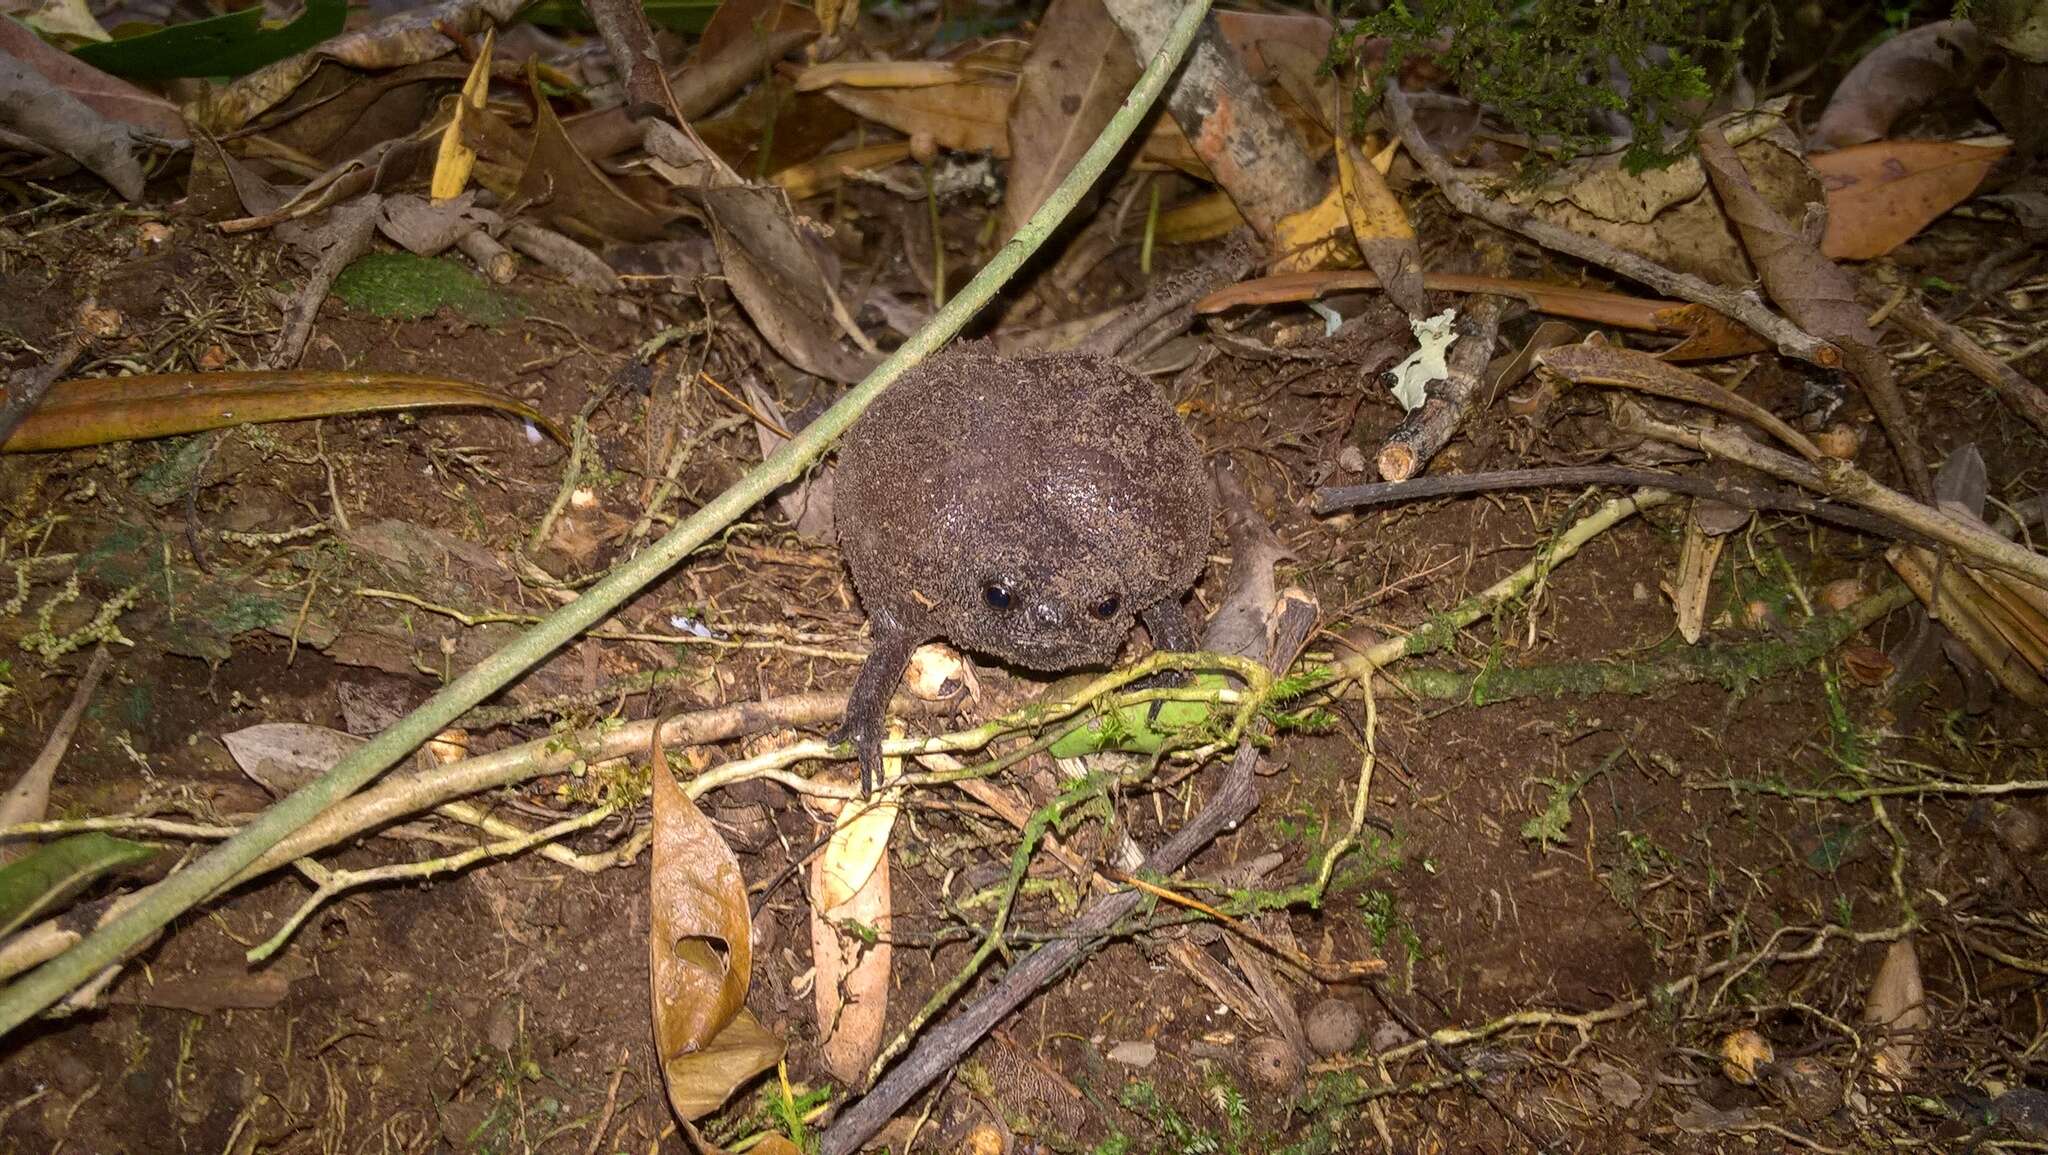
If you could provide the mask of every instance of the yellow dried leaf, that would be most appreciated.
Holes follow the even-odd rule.
[[[471,119],[485,107],[490,82],[495,32],[494,27],[487,30],[479,53],[454,104],[453,115],[439,142],[435,166],[430,180],[430,197],[436,204],[462,194],[476,163],[476,152],[464,143],[465,128]]]

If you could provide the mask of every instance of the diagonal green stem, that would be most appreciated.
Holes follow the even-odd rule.
[[[733,486],[640,554],[511,643],[467,671],[401,721],[335,764],[326,774],[274,805],[232,838],[153,889],[139,901],[64,953],[0,991],[0,1038],[12,1031],[227,884],[267,849],[370,781],[474,706],[601,620],[771,493],[800,476],[893,381],[956,334],[1037,250],[1128,141],[1183,58],[1208,7],[1208,0],[1190,0],[1176,18],[1174,28],[1105,130],[1024,226],[932,320],[825,413]]]

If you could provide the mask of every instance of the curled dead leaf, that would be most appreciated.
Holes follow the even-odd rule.
[[[681,1117],[693,1120],[717,1108],[737,1088],[780,1060],[784,1045],[744,1010],[751,973],[751,922],[744,879],[730,848],[670,775],[665,755],[657,743],[652,768],[653,819],[650,944],[650,978],[656,1043],[672,1105]]]

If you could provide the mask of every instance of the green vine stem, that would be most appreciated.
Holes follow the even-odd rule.
[[[777,489],[797,479],[892,382],[956,334],[1041,246],[1128,141],[1183,59],[1209,7],[1208,0],[1190,0],[1177,15],[1171,32],[1102,134],[1023,227],[933,318],[836,404],[734,485],[644,551],[511,643],[465,672],[409,715],[346,757],[318,779],[274,805],[237,834],[163,883],[73,947],[0,991],[0,1037],[4,1037],[224,886],[270,847],[364,785],[497,690],[594,625]]]

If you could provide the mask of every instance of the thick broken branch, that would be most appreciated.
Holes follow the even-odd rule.
[[[1423,405],[1404,415],[1377,454],[1376,462],[1380,475],[1389,482],[1405,481],[1418,475],[1459,429],[1471,411],[1484,383],[1485,371],[1492,358],[1506,298],[1484,293],[1472,296],[1457,323],[1458,339],[1447,354],[1445,376],[1427,384]]]

